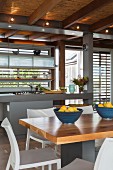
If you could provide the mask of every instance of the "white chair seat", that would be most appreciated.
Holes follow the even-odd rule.
[[[42,149],[36,149],[26,150],[20,151],[20,165],[23,165],[37,163],[44,162],[52,160],[54,160],[58,159],[56,155],[55,151],[54,151],[50,148],[44,148]]]
[[[76,159],[66,166],[60,169],[63,170],[93,170],[94,166],[94,164],[90,162],[80,159],[76,158]]]

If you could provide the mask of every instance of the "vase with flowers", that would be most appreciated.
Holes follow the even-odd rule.
[[[78,78],[74,78],[73,81],[73,83],[79,86],[79,91],[80,93],[84,91],[84,85],[86,85],[89,80],[89,78],[87,76],[81,77],[79,74]]]

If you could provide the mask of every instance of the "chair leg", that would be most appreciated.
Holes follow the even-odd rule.
[[[57,154],[58,149],[57,145],[55,145],[55,151]]]
[[[52,165],[50,163],[48,166],[48,170],[52,170]]]
[[[42,142],[42,148],[45,148],[45,144],[46,143]],[[42,166],[42,170],[44,170],[44,166]]]
[[[42,148],[45,148],[45,143],[43,141],[42,146]]]
[[[29,150],[30,136],[29,133],[29,128],[27,132],[26,145],[26,150]]]
[[[57,163],[57,170],[61,169],[61,161],[60,159]]]
[[[9,170],[10,168],[10,155],[7,163],[6,170]]]
[[[42,166],[42,170],[44,170],[44,166]]]

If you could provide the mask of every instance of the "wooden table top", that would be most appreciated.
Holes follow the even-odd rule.
[[[63,144],[77,142],[86,141],[104,138],[109,137],[113,137],[113,120],[107,120],[101,119],[101,117],[97,114],[89,114],[85,115],[84,113],[75,123],[76,124],[62,124],[56,117],[46,118],[48,117],[40,118],[34,118],[20,119],[18,123],[30,129],[44,137],[49,140],[57,144]]]

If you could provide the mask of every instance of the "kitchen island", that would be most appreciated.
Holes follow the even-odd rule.
[[[15,135],[25,135],[26,133],[26,128],[23,127],[19,125],[18,121],[20,120],[18,119],[26,118],[27,116],[27,109],[41,109],[53,107],[55,103],[55,101],[60,101],[68,99],[83,99],[85,104],[86,103],[91,104],[92,102],[93,94],[91,93],[83,93],[77,94],[79,93],[71,94],[64,93],[62,94],[31,94],[27,93],[29,94],[14,95],[8,94],[2,95],[4,94],[0,94],[0,103],[4,104],[3,105],[3,118],[8,117],[8,118],[11,123],[14,130]]]

